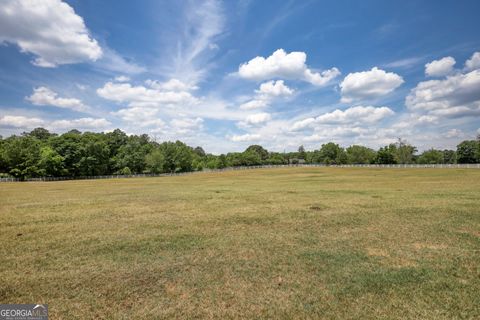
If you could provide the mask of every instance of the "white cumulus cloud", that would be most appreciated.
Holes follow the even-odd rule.
[[[256,96],[251,100],[240,105],[240,109],[247,110],[262,108],[269,106],[272,101],[279,98],[292,96],[294,94],[294,90],[290,88],[285,84],[283,80],[279,80],[275,81],[272,80],[261,84],[258,90],[255,90]]]
[[[319,86],[325,86],[341,73],[336,67],[322,72],[317,72],[313,71],[307,67],[306,62],[307,55],[303,52],[295,52],[287,53],[282,49],[278,49],[270,56],[266,58],[258,56],[243,64],[239,68],[238,73],[240,77],[253,80],[267,80],[275,78],[295,79],[309,82],[314,85]]]
[[[173,119],[170,123],[171,128],[177,133],[180,134],[185,134],[194,133],[200,131],[203,127],[203,119],[198,117],[196,118],[190,118],[182,117],[184,118],[179,118]]]
[[[421,82],[412,90],[406,98],[406,107],[412,111],[437,116],[454,118],[458,117],[475,116],[480,116],[480,70],[476,70],[466,73],[461,73],[449,76],[441,80],[433,80]]]
[[[246,133],[248,134],[238,135],[234,135],[230,137],[230,140],[236,142],[256,141],[260,140],[261,136],[258,134],[252,134]]]
[[[466,61],[465,64],[465,68],[470,71],[471,70],[480,69],[480,52],[475,52],[471,57],[471,58]]]
[[[456,129],[452,129],[448,131],[444,134],[445,139],[446,138],[460,138],[465,136],[464,132],[462,130]]]
[[[255,99],[254,99],[240,105],[240,109],[247,110],[263,108],[268,106],[269,104],[269,102],[265,100]]]
[[[163,105],[169,105],[182,104],[184,105],[196,103],[198,99],[194,97],[189,91],[167,90],[170,89],[179,89],[179,83],[176,88],[171,88],[168,83],[163,84],[153,81],[148,81],[147,84],[150,87],[140,86],[133,86],[129,83],[124,82],[120,83],[108,82],[101,88],[97,89],[97,94],[101,97],[108,100],[119,102],[127,102],[130,107],[159,107]]]
[[[370,70],[361,72],[351,73],[347,75],[340,85],[342,97],[342,102],[349,102],[361,100],[366,100],[380,97],[389,94],[402,84],[404,81],[402,77],[392,72],[387,72],[376,67],[375,67]]]
[[[293,94],[294,90],[290,89],[289,87],[285,85],[283,80],[279,80],[275,81],[272,80],[261,84],[259,90],[256,91],[258,94],[265,95],[269,97],[274,97],[289,96]]]
[[[102,50],[95,39],[91,37],[82,17],[76,14],[73,8],[66,3],[59,0],[3,0],[0,7],[0,42],[6,42],[18,45],[21,51],[33,54],[35,57],[32,63],[41,67],[54,67],[58,65],[98,60],[102,55]]]
[[[72,110],[82,112],[87,112],[91,109],[89,107],[83,104],[81,100],[74,98],[64,98],[58,97],[57,93],[50,89],[44,86],[35,88],[31,96],[27,97],[25,99],[35,105],[48,106],[53,106]]]
[[[435,60],[425,65],[425,74],[428,76],[435,77],[439,77],[447,75],[451,73],[456,62],[454,58],[449,56],[450,57],[445,57],[439,60]]]
[[[267,113],[256,113],[258,114],[253,114],[246,117],[245,122],[248,125],[257,125],[265,122],[271,119],[271,115]]]
[[[0,118],[0,127],[9,127],[25,129],[32,129],[36,127],[45,127],[53,131],[63,131],[72,129],[87,130],[105,129],[110,127],[111,123],[107,120],[103,118],[89,118],[91,117],[75,119],[50,120],[46,120],[34,117],[29,117],[18,115],[7,115]]]
[[[394,114],[394,113],[390,108],[386,107],[360,106],[355,106],[342,111],[338,109],[332,112],[326,113],[316,117],[308,118],[295,122],[292,127],[292,130],[299,130],[321,124],[370,124],[375,123],[385,118]]]
[[[4,127],[25,128],[31,128],[38,127],[44,125],[44,121],[41,119],[37,118],[33,118],[22,116],[10,115],[7,115],[0,117],[0,126]]]

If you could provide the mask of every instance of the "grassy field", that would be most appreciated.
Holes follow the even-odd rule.
[[[480,170],[468,169],[283,168],[265,169],[159,178],[0,184],[0,303],[48,303],[52,319],[122,319],[263,318],[286,319],[296,318],[347,319],[372,318],[397,319],[480,319]]]

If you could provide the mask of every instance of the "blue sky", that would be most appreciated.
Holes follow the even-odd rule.
[[[480,18],[480,1],[305,1],[115,1],[5,0],[0,10],[0,134],[6,136],[42,126],[59,133],[75,128],[85,131],[107,131],[120,128],[130,134],[147,133],[158,141],[179,139],[193,146],[201,145],[209,152],[239,151],[251,144],[260,144],[274,151],[295,150],[302,144],[308,149],[319,148],[322,143],[334,141],[342,145],[361,144],[376,148],[402,138],[424,150],[428,148],[454,148],[459,141],[474,138],[480,131]]]

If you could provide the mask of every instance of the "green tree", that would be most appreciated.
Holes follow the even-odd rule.
[[[82,156],[78,163],[80,174],[83,176],[93,176],[104,175],[110,173],[109,169],[110,161],[110,151],[106,141],[103,136],[92,133],[86,133],[82,135],[83,151]]]
[[[394,144],[390,144],[390,145],[383,147],[380,148],[377,152],[375,160],[375,163],[380,164],[397,164],[396,159],[395,154],[396,156],[396,147]]]
[[[373,150],[369,148],[363,146],[357,145],[352,145],[346,149],[347,159],[348,163],[353,164],[367,164],[374,163],[376,152]]]
[[[110,157],[113,158],[118,152],[120,148],[128,143],[129,139],[128,135],[120,129],[116,129],[113,131],[105,134],[106,142],[109,148],[110,152]]]
[[[218,158],[218,168],[221,169],[228,167],[228,162],[227,157],[223,154],[221,154]]]
[[[36,138],[27,135],[21,137],[13,136],[6,139],[3,144],[3,161],[4,161],[9,174],[15,177],[23,179],[33,177],[37,177],[42,175],[42,172],[39,166],[41,142]]]
[[[319,159],[321,163],[330,164],[345,164],[347,161],[347,157],[344,149],[339,146],[339,145],[332,142],[330,142],[326,144],[323,144],[320,150],[320,159]]]
[[[477,155],[479,146],[478,147],[479,142],[474,140],[470,140],[469,142],[468,140],[460,143],[457,147],[457,159],[458,163],[476,163],[479,159],[477,159]]]
[[[152,150],[153,146],[141,136],[134,136],[136,135],[128,137],[118,149],[117,153],[112,159],[114,171],[115,169],[117,171],[123,168],[128,167],[132,172],[137,173],[142,173],[145,169],[146,164],[145,163],[146,155]]]
[[[268,151],[261,146],[259,145],[251,145],[243,152],[246,153],[256,153],[260,159],[261,160],[265,160],[267,159],[269,155]],[[247,156],[250,158],[253,156],[250,154]]]
[[[69,172],[65,169],[64,158],[60,155],[50,146],[43,146],[40,150],[40,157],[38,166],[42,171],[42,175],[54,177],[63,176]]]
[[[159,147],[165,159],[164,170],[168,172],[178,172],[191,171],[192,167],[193,150],[182,142],[180,141],[174,142],[166,142],[162,143]]]
[[[247,150],[241,154],[241,165],[244,166],[249,166],[260,165],[262,164],[262,160],[261,153],[258,152],[254,150]]]
[[[298,149],[298,158],[300,159],[304,159],[305,161],[306,157],[306,153],[305,149],[303,145],[301,145]]]
[[[39,127],[32,130],[31,132],[27,133],[23,133],[23,135],[32,137],[36,138],[41,141],[46,141],[51,137],[56,136],[56,134],[54,134],[50,133],[47,129]]]
[[[457,158],[456,153],[454,150],[449,150],[445,149],[444,151],[443,149],[443,162],[446,164],[453,164],[457,162]]]
[[[206,155],[206,154],[203,148],[199,146],[197,146],[193,151],[197,156],[201,157],[205,157]]]
[[[423,152],[419,157],[417,161],[417,163],[422,164],[440,164],[444,163],[444,155],[442,151],[436,150],[432,148],[432,149]]]
[[[396,144],[395,145],[395,153],[394,155],[396,163],[401,164],[408,164],[413,163],[414,155],[416,153],[417,149],[416,147],[411,145],[407,142],[406,141],[399,138]]]
[[[287,162],[283,155],[279,153],[273,152],[271,153],[270,153],[269,157],[267,160],[267,162],[268,164],[277,165],[287,164]]]
[[[66,171],[65,175],[74,176],[80,175],[80,161],[84,155],[85,151],[83,147],[82,137],[78,130],[73,130],[59,136],[50,139],[50,145],[59,155],[63,157],[63,161]]]
[[[162,152],[159,148],[156,148],[146,155],[145,161],[146,163],[146,167],[149,172],[157,174],[160,173],[164,172],[165,160],[165,158]]]
[[[477,144],[476,161],[478,163],[480,163],[480,132],[477,136],[476,140]]]
[[[321,163],[322,161],[322,155],[320,151],[321,150],[315,150],[312,152],[307,153],[307,155],[306,162],[312,164],[317,163]]]

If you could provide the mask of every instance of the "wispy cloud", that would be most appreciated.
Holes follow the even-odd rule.
[[[225,19],[222,5],[220,1],[214,0],[207,0],[200,3],[197,1],[188,1],[181,18],[180,29],[171,35],[170,45],[177,49],[172,53],[171,64],[162,67],[166,70],[166,75],[170,78],[175,78],[190,84],[196,84],[204,78],[207,72],[212,66],[211,59],[217,51],[219,47],[216,42],[219,36],[223,33],[225,24]]]
[[[423,56],[419,56],[417,57],[413,57],[401,59],[390,62],[383,65],[381,66],[388,68],[406,68],[404,69],[410,68],[419,64],[423,61],[424,61],[425,57]]]
[[[115,51],[106,46],[102,47],[104,53],[102,58],[97,61],[93,64],[96,68],[113,73],[117,73],[130,74],[130,75],[142,73],[146,71],[146,68],[132,61],[130,61]]]

